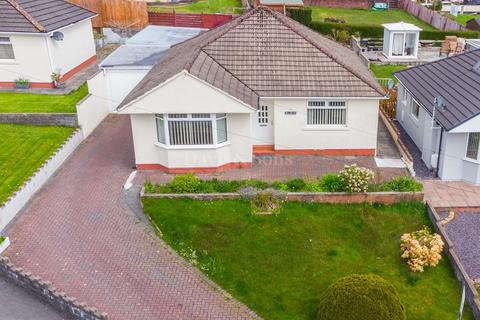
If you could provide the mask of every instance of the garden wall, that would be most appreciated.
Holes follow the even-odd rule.
[[[64,293],[56,290],[50,282],[44,281],[38,277],[32,275],[32,274],[14,266],[7,257],[0,257],[0,275],[7,277],[18,285],[26,289],[44,301],[46,301],[57,309],[61,311],[69,313],[77,319],[86,320],[107,320],[107,314],[98,312],[95,308],[88,307],[85,303],[77,302],[76,299],[68,296]]]
[[[287,193],[287,201],[301,201],[306,202],[329,203],[372,203],[391,204],[409,201],[423,201],[424,194],[420,192],[382,192],[360,193],[315,193],[303,192],[295,193]],[[142,188],[141,196],[151,198],[189,198],[197,200],[217,200],[240,199],[241,195],[237,193],[221,193],[189,194],[147,194]]]
[[[467,274],[464,269],[458,257],[455,252],[453,243],[450,239],[445,231],[444,227],[440,223],[441,219],[435,209],[427,202],[427,207],[429,216],[432,223],[437,233],[439,233],[443,239],[445,244],[444,250],[449,258],[455,274],[457,278],[465,288],[466,299],[468,302],[473,315],[475,320],[480,320],[480,302],[478,293],[474,286],[473,282]]]
[[[25,205],[32,197],[46,182],[50,178],[69,156],[80,144],[83,140],[83,135],[81,130],[76,130],[62,146],[29,178],[19,190],[12,195],[0,208],[0,231],[2,231],[5,227]]]
[[[324,7],[345,8],[371,9],[370,8],[372,4],[370,0],[304,0],[304,5],[307,6],[319,6]]]
[[[33,125],[48,125],[63,126],[76,127],[78,124],[77,115],[73,113],[0,113],[0,123],[30,124]]]

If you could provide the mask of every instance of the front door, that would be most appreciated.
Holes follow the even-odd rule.
[[[253,121],[255,122],[253,126],[254,130],[254,145],[269,145],[273,144],[273,109],[272,104],[265,101],[261,101],[257,109],[256,116]]]

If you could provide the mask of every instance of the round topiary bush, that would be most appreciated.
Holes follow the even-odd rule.
[[[406,319],[405,310],[394,287],[388,283],[381,277],[374,275],[352,275],[338,280],[325,290],[320,299],[320,305],[317,320],[402,320]]]

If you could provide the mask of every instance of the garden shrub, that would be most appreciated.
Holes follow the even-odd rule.
[[[286,183],[282,181],[276,181],[271,184],[271,186],[272,188],[277,190],[288,191],[288,187]]]
[[[401,236],[401,247],[402,253],[401,257],[407,260],[408,265],[413,272],[424,272],[424,267],[429,266],[433,267],[437,265],[442,258],[441,253],[443,250],[444,243],[439,235],[435,233],[431,234],[427,227],[422,228],[424,229],[411,233],[406,233]]]
[[[254,213],[277,213],[280,211],[281,205],[286,199],[286,194],[284,191],[271,189],[260,190],[256,188],[252,187],[247,187],[239,190],[242,199],[250,201],[253,214]]]
[[[326,192],[344,192],[345,190],[345,184],[342,178],[341,178],[336,174],[327,174],[322,177],[321,182],[321,186],[323,191]]]
[[[315,179],[316,180],[310,179],[312,180],[307,180],[305,181],[305,185],[303,189],[303,191],[308,192],[322,192],[324,191],[321,180]]]
[[[289,191],[295,192],[300,191],[306,186],[306,184],[304,180],[299,178],[295,178],[295,179],[290,180],[286,183]]]
[[[200,183],[199,179],[193,174],[191,173],[188,173],[184,174],[175,176],[171,183],[170,184],[173,192],[178,193],[193,193],[197,192],[198,187]]]
[[[345,190],[352,193],[367,192],[369,187],[370,182],[374,179],[374,172],[366,168],[359,167],[355,164],[349,165],[351,166],[346,165],[343,170],[340,171],[339,175],[345,186]]]
[[[402,320],[406,319],[405,310],[394,287],[381,277],[373,275],[353,275],[339,279],[324,291],[320,298],[320,306],[316,320]]]
[[[287,9],[287,11],[290,17],[295,20],[303,24],[308,26],[312,21],[312,9],[310,8],[305,7],[303,8],[291,8]]]
[[[406,176],[397,177],[390,180],[384,183],[380,186],[380,190],[383,191],[409,192],[419,192],[423,190],[423,185],[419,182],[414,179],[414,178]]]
[[[341,30],[334,29],[332,32],[334,39],[338,42],[348,44],[350,39],[350,33],[346,30]]]
[[[325,19],[324,17],[324,22],[327,23],[341,23],[343,24],[347,22],[344,19],[336,17],[326,17]]]

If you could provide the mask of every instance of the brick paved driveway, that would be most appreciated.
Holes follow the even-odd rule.
[[[142,224],[126,211],[120,200],[123,185],[130,172],[134,161],[130,124],[128,117],[110,116],[73,155],[50,182],[34,199],[17,221],[7,230],[12,242],[6,253],[16,265],[51,282],[59,289],[87,304],[109,314],[110,319],[244,319],[253,317],[244,306],[232,299],[227,299],[216,287],[205,280],[198,271],[169,251],[162,242]]]

